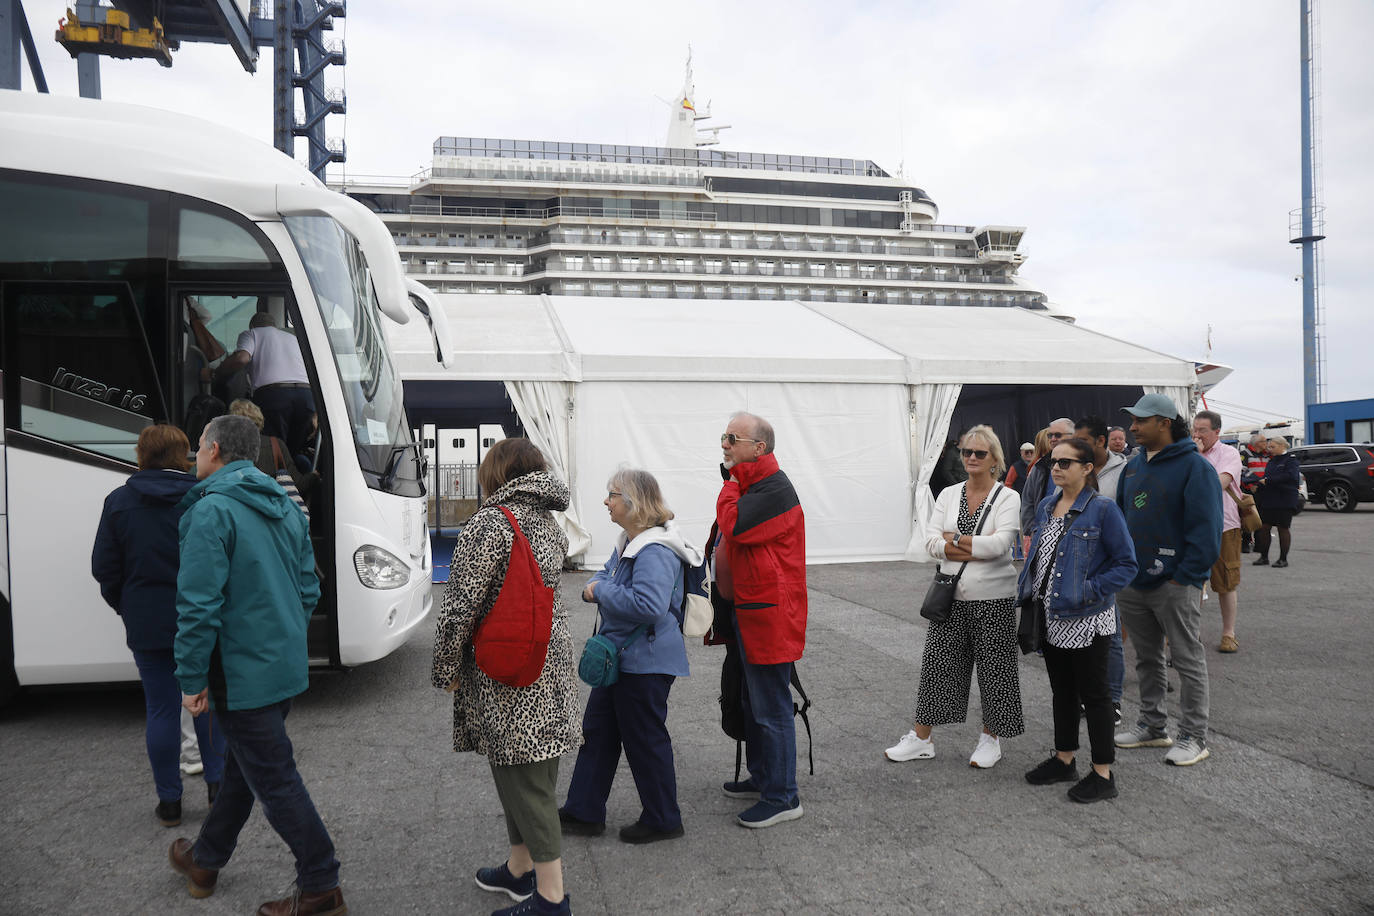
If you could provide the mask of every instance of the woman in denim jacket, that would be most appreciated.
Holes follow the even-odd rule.
[[[1079,701],[1086,712],[1092,760],[1091,770],[1067,792],[1070,799],[1087,804],[1118,795],[1111,766],[1114,761],[1114,717],[1107,677],[1108,650],[1116,628],[1115,593],[1131,582],[1138,568],[1123,514],[1112,499],[1098,495],[1092,444],[1075,438],[1056,445],[1049,460],[1051,477],[1058,489],[1038,504],[1029,552],[1018,582],[1018,601],[1025,614],[1035,614],[1033,644],[1022,649],[1042,648],[1052,690],[1056,753],[1025,775],[1033,786],[1074,780],[1078,776],[1074,757],[1079,745]]]

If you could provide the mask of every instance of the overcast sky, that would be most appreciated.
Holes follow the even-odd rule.
[[[1203,358],[1211,324],[1214,359],[1236,367],[1214,398],[1272,415],[1302,415],[1300,254],[1288,242],[1289,211],[1300,205],[1298,3],[1293,0],[1106,2],[859,2],[843,12],[834,2],[743,3],[699,0],[688,7],[627,2],[472,4],[353,0],[339,30],[346,44],[347,118],[330,118],[330,134],[346,137],[350,175],[409,175],[426,167],[439,134],[661,145],[668,120],[664,100],[679,91],[688,42],[692,44],[699,105],[711,101],[727,149],[867,158],[906,176],[936,200],[944,223],[1025,225],[1023,278],[1082,325],[1183,357]],[[1324,289],[1328,400],[1374,397],[1374,359],[1370,359],[1370,252],[1374,250],[1374,189],[1370,151],[1374,146],[1374,4],[1364,0],[1320,0],[1324,198],[1328,210]],[[148,61],[102,61],[103,97],[193,112],[271,141],[271,49],[263,49],[257,75],[248,75],[222,45],[186,45],[170,71]],[[76,94],[75,64],[51,38],[65,1],[25,0],[53,92]]]

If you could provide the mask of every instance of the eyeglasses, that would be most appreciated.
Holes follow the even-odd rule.
[[[732,446],[740,442],[760,442],[762,440],[739,436],[733,433],[726,433],[721,435],[720,440],[722,444],[728,444]]]
[[[1091,463],[1085,460],[1070,458],[1055,458],[1050,461],[1051,465],[1061,470],[1067,470],[1073,464],[1086,464]]]
[[[975,457],[979,460],[982,460],[988,457],[989,453],[987,450],[978,450],[965,448],[961,448],[960,453],[963,458]]]

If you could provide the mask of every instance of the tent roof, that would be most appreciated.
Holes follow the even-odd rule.
[[[452,370],[438,365],[423,322],[387,326],[401,377],[416,380],[687,380],[788,381],[906,384],[957,382],[972,384],[1030,383],[1192,385],[1194,364],[1023,309],[765,301],[690,300],[441,294],[436,297],[448,316],[455,354]]]

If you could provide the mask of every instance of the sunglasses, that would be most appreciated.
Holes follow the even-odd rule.
[[[1050,464],[1055,467],[1061,470],[1067,470],[1073,464],[1086,464],[1090,463],[1082,459],[1066,458],[1051,459]]]
[[[732,446],[740,442],[760,442],[761,440],[745,437],[732,433],[726,433],[721,435],[720,440],[722,444],[728,444]]]
[[[973,457],[982,460],[987,458],[989,454],[989,450],[979,450],[964,448],[960,448],[960,453],[963,458],[968,458]]]

